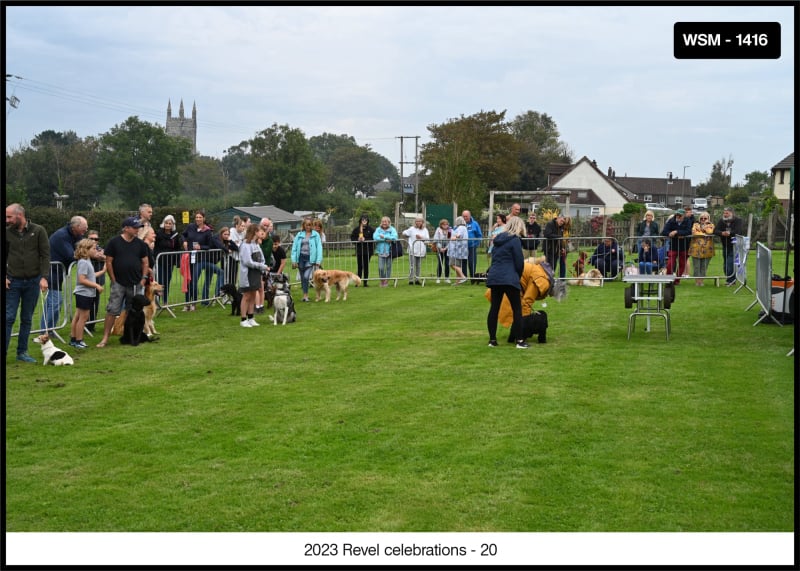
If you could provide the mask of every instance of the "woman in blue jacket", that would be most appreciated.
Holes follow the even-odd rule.
[[[317,231],[313,229],[313,224],[311,218],[305,218],[302,223],[301,231],[297,233],[294,239],[291,251],[292,269],[298,269],[301,277],[301,285],[303,293],[303,302],[309,302],[308,292],[309,290],[309,284],[313,276],[314,271],[321,266],[323,254],[321,238]]]
[[[491,304],[487,320],[487,326],[490,338],[489,347],[497,347],[496,337],[499,311],[504,295],[508,298],[513,314],[511,333],[516,340],[516,348],[525,349],[529,348],[522,335],[522,324],[521,289],[520,280],[524,267],[524,257],[521,238],[525,236],[526,229],[523,220],[517,216],[509,217],[506,227],[506,231],[499,234],[494,238],[492,262],[488,270],[486,284],[491,290]]]
[[[381,220],[380,226],[375,230],[373,235],[375,242],[375,250],[379,260],[379,275],[381,282],[381,287],[386,287],[391,276],[392,266],[391,247],[391,243],[398,241],[398,235],[396,229],[391,225],[391,221],[388,216],[384,216]]]

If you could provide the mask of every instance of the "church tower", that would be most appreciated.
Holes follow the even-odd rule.
[[[196,105],[194,102],[193,104],[191,119],[187,119],[184,114],[184,106],[181,98],[179,110],[179,114],[177,118],[172,118],[171,100],[168,101],[166,124],[166,134],[170,136],[183,137],[190,141],[192,153],[197,155],[196,140],[197,132]]]

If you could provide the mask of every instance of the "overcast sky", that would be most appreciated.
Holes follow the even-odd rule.
[[[619,176],[661,177],[669,171],[696,184],[706,180],[715,161],[732,156],[734,183],[753,170],[766,171],[794,150],[794,6],[656,6],[379,7],[375,6],[153,6],[5,6],[6,56],[6,96],[19,99],[16,109],[6,104],[6,150],[14,149],[44,130],[74,131],[81,137],[100,135],[132,116],[164,126],[168,100],[176,117],[181,98],[189,116],[193,102],[197,104],[199,154],[215,156],[275,123],[301,129],[307,137],[327,133],[350,135],[396,164],[401,161],[400,138],[419,136],[420,145],[429,140],[427,126],[485,110],[506,111],[507,120],[530,110],[551,115],[576,159],[587,156],[604,172],[611,166]],[[678,60],[673,57],[673,25],[678,22],[780,22],[782,37],[780,60]],[[405,139],[403,161],[414,162],[414,139]]]

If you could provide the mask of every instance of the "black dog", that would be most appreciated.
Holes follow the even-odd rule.
[[[122,344],[129,344],[137,347],[139,343],[148,341],[150,340],[144,332],[145,320],[144,308],[152,303],[144,294],[137,294],[132,298],[131,307],[128,308],[124,324],[123,333],[120,340]]]
[[[222,294],[226,295],[231,300],[231,316],[241,316],[241,306],[242,294],[234,284],[229,283],[223,285],[220,290]]]
[[[523,317],[522,326],[522,335],[523,339],[527,339],[535,334],[538,334],[538,343],[542,344],[546,342],[546,332],[548,325],[547,315],[545,311],[539,310],[533,312],[529,315]],[[513,334],[510,334],[508,341],[510,343],[516,342],[513,338]]]
[[[478,284],[485,284],[487,276],[487,273],[483,272],[476,272],[471,279],[471,284],[475,285]]]

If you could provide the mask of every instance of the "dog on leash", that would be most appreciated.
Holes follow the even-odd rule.
[[[337,301],[342,297],[342,301],[346,301],[348,288],[352,282],[357,287],[361,285],[361,278],[352,272],[346,271],[327,269],[319,269],[314,272],[312,279],[316,293],[316,297],[315,301],[320,301],[322,292],[324,291],[325,297],[324,302],[330,302],[331,292],[331,286],[335,286],[337,290]]]
[[[145,293],[144,294],[150,302],[143,309],[145,317],[144,333],[149,337],[158,334],[155,328],[155,324],[154,319],[157,308],[157,304],[155,302],[155,297],[161,295],[164,289],[162,285],[154,281],[150,281],[146,287],[145,285]]]
[[[236,284],[228,283],[221,286],[220,291],[223,295],[227,296],[231,303],[231,316],[241,316],[241,306],[242,294],[235,285]]]
[[[523,317],[522,322],[522,335],[523,339],[528,339],[534,335],[538,335],[538,343],[542,344],[546,343],[546,331],[548,327],[548,319],[545,311],[540,310],[534,311],[530,314]],[[510,343],[516,342],[511,332],[508,341]]]
[[[470,280],[472,285],[480,284],[486,282],[487,274],[488,273],[482,272],[476,272]]]
[[[284,325],[287,323],[292,323],[296,321],[296,313],[290,290],[290,286],[288,278],[285,274],[270,274],[271,287],[268,289],[271,293],[272,306],[274,310],[273,314],[269,317],[275,326],[280,322]]]
[[[55,346],[47,334],[43,334],[34,338],[33,341],[38,344],[40,344],[44,359],[43,365],[52,365],[56,366],[73,365],[74,362],[70,355]]]
[[[141,343],[151,340],[144,331],[146,320],[144,308],[152,303],[144,294],[138,294],[132,297],[131,307],[127,309],[124,319],[122,335],[120,340],[122,344],[128,344],[132,346],[137,346]],[[122,319],[122,314],[117,320]]]

